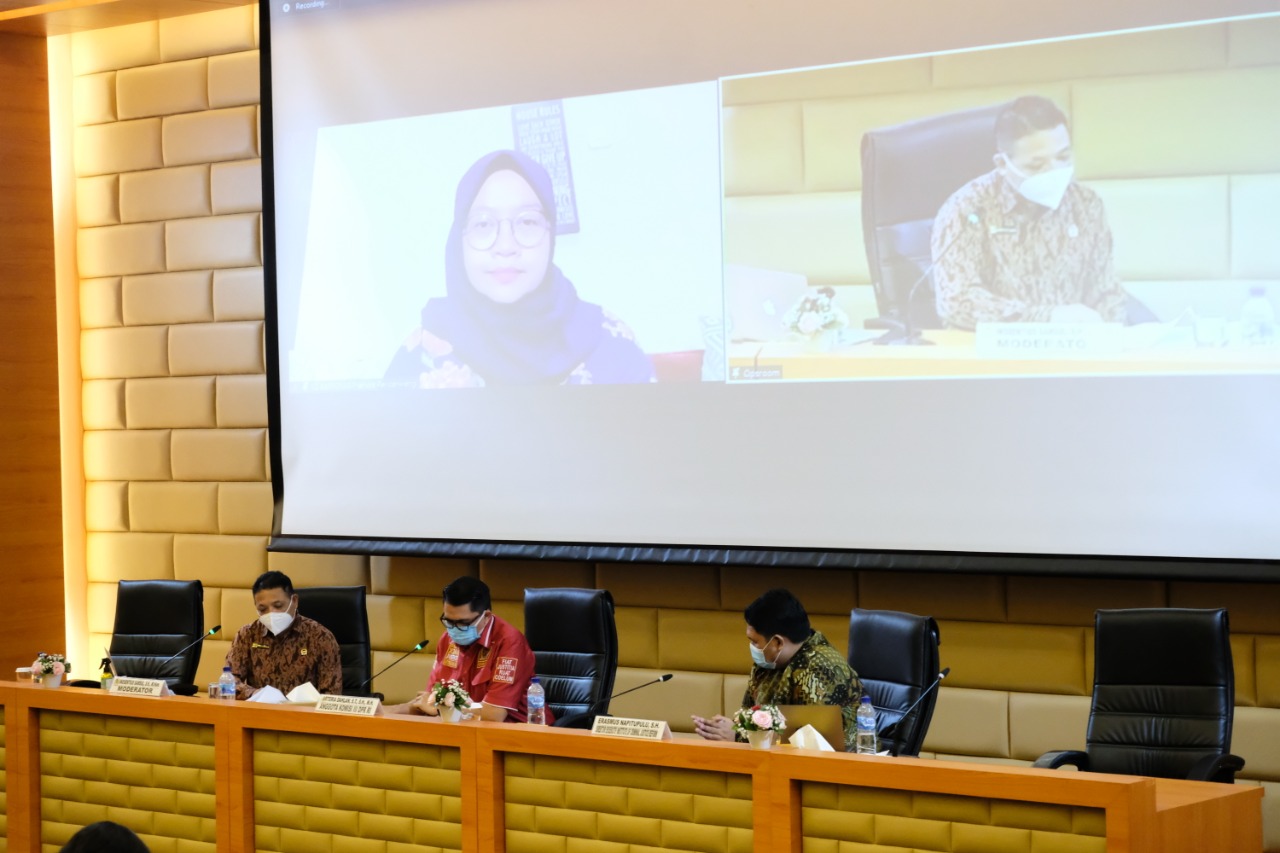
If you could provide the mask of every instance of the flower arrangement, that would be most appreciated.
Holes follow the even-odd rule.
[[[31,667],[32,672],[38,675],[53,675],[60,676],[71,671],[71,665],[62,654],[40,652]]]
[[[431,695],[437,706],[442,709],[446,708],[464,710],[470,707],[472,700],[467,691],[460,682],[455,679],[437,681],[431,688]]]
[[[733,727],[735,732],[744,735],[750,732],[769,731],[773,732],[783,730],[786,726],[786,720],[777,705],[754,705],[749,708],[741,708],[735,712],[733,719]]]
[[[830,287],[821,287],[814,292],[804,296],[783,316],[783,324],[789,331],[804,337],[816,336],[823,332],[845,328],[849,324],[848,315],[834,303],[835,291]]]

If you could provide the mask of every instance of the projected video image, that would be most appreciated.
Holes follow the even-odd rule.
[[[1273,372],[1280,369],[1276,318],[1280,305],[1280,146],[1257,146],[1261,104],[1274,96],[1280,77],[1274,56],[1221,56],[1224,23],[734,79],[724,81],[726,298],[731,381],[1119,373]],[[1267,43],[1270,21],[1234,21],[1233,44]],[[764,126],[781,121],[798,123],[786,145],[760,145]]]
[[[721,324],[721,267],[716,86],[701,84],[587,97],[322,129],[319,134],[295,349],[290,356],[290,380],[310,386],[434,389],[523,385],[633,384],[722,378],[723,363],[704,365],[705,338]]]

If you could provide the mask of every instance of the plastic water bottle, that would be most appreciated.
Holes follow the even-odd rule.
[[[1272,345],[1277,342],[1276,318],[1274,307],[1267,296],[1265,286],[1255,286],[1250,289],[1249,296],[1242,307],[1240,317],[1240,338],[1245,345],[1258,346]]]
[[[539,681],[538,676],[533,676],[527,692],[527,723],[531,725],[546,725],[545,706],[545,692]]]
[[[219,679],[221,699],[224,701],[234,701],[236,696],[236,688],[235,679],[229,666],[225,666]]]
[[[877,736],[876,712],[869,696],[864,695],[861,700],[856,713],[856,724],[855,753],[875,755],[878,751]]]

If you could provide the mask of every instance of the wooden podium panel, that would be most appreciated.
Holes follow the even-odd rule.
[[[805,849],[1058,850],[1074,853],[1189,853],[1208,849],[1261,853],[1261,788],[942,761],[811,752],[783,747],[767,750],[682,738],[657,743],[595,736],[588,732],[477,722],[446,724],[434,718],[359,718],[317,713],[308,708],[218,702],[202,698],[117,696],[90,690],[0,683],[8,850],[38,850],[42,841],[41,799],[68,788],[68,778],[94,787],[102,801],[130,800],[113,818],[145,830],[153,853],[208,846],[222,853],[245,853],[260,849],[419,849],[476,853],[534,853],[554,849],[613,850],[632,844],[655,849],[799,853]],[[79,730],[111,734],[147,732],[152,744],[109,747],[127,755],[132,748],[163,769],[150,773],[73,760],[74,775],[60,769],[53,755],[73,752],[74,737],[39,737],[71,719]],[[179,789],[210,787],[215,791],[211,834],[206,816],[172,811]],[[60,836],[74,823],[75,809],[61,812]],[[212,741],[212,780],[203,767]],[[109,778],[92,779],[96,766]]]

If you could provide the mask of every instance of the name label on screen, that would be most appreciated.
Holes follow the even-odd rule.
[[[1118,323],[1055,323],[1051,322],[989,323],[984,322],[976,324],[975,337],[976,352],[980,357],[989,358],[1027,360],[1056,359],[1075,356],[1108,355],[1119,353],[1123,347],[1123,326]]]
[[[151,679],[132,677],[115,677],[108,692],[115,694],[122,694],[140,696],[152,696],[156,697],[172,695],[165,680],[161,679]]]
[[[316,705],[316,710],[320,712],[369,717],[376,716],[380,705],[380,700],[375,697],[364,697],[333,695],[323,695]]]
[[[649,740],[664,740],[672,738],[669,728],[665,721],[615,717],[601,715],[596,717],[592,727],[593,734]]]

